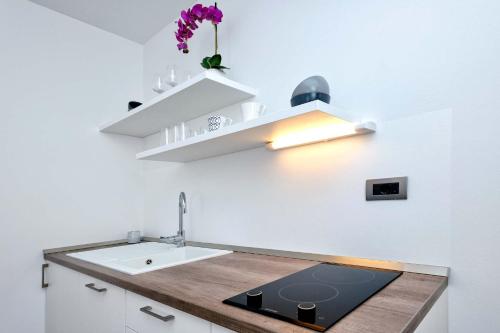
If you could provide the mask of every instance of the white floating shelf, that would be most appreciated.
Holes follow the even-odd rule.
[[[165,145],[139,153],[136,157],[141,160],[180,162],[187,162],[236,152],[263,146],[272,142],[273,144],[291,139],[290,146],[329,140],[341,137],[371,133],[375,131],[375,124],[371,122],[360,124],[355,123],[341,110],[320,101],[315,101],[291,108],[284,112],[276,112],[268,114],[257,119],[228,126],[215,131],[187,139],[181,142]],[[298,143],[292,140],[304,140],[304,134],[309,135],[308,142],[302,141]],[[327,137],[317,136],[328,131]],[[284,148],[279,146],[273,148],[271,143],[271,149],[277,149]]]
[[[177,123],[190,120],[211,112],[253,97],[257,94],[256,90],[228,79],[221,74],[206,71],[183,83],[161,94],[150,101],[114,120],[99,127],[101,132],[126,135],[142,138],[162,130]]]

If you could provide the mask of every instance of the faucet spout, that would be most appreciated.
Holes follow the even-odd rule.
[[[177,247],[181,247],[185,246],[185,233],[183,223],[184,214],[187,212],[187,204],[185,192],[181,192],[179,196],[179,225],[178,230],[176,235],[172,236],[164,237],[160,237],[160,240],[168,244],[173,244],[177,246]]]
[[[181,192],[179,195],[179,207],[180,207],[183,209],[183,213],[186,213],[187,211],[187,207],[186,196],[184,192]]]
[[[178,235],[184,237],[185,234],[183,224],[183,219],[184,215],[187,211],[187,206],[186,197],[184,192],[181,192],[179,196],[179,224]]]

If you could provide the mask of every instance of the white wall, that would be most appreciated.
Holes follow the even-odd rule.
[[[2,332],[17,333],[44,333],[44,291],[40,288],[41,279],[42,249],[74,244],[123,238],[128,229],[142,226],[142,181],[140,164],[132,158],[141,143],[134,139],[102,135],[97,132],[96,125],[114,113],[126,112],[127,100],[142,97],[142,47],[138,45],[23,0],[1,0],[0,5],[0,41],[2,48],[0,55],[0,90],[1,94],[0,125],[0,229],[2,233],[0,244],[0,320]]]
[[[231,68],[228,76],[260,89],[258,99],[268,105],[271,111],[289,108],[290,93],[302,79],[312,74],[322,74],[331,82],[334,104],[351,111],[359,119],[376,119],[380,130],[374,135],[278,152],[270,152],[260,149],[183,165],[146,163],[146,232],[154,234],[175,230],[176,196],[180,190],[186,190],[190,199],[190,237],[197,240],[312,251],[443,265],[450,263],[450,168],[452,111],[441,109],[453,106],[440,93],[450,81],[446,55],[449,51],[446,29],[439,29],[445,7],[441,8],[431,1],[417,3],[389,1],[366,2],[338,1],[313,1],[306,6],[300,1],[288,1],[285,9],[281,1],[254,1],[251,6],[241,1],[220,1],[225,17],[220,27],[222,53],[225,64]],[[176,51],[173,35],[174,25],[169,25],[144,46],[144,95],[150,97],[151,76],[169,62],[200,72],[199,60],[213,51],[211,26],[206,24],[190,41],[191,53],[186,56]],[[364,198],[364,182],[366,178],[409,176],[410,201],[366,202]],[[169,216],[172,220],[169,226],[166,221]]]
[[[500,57],[499,1],[490,0],[399,1],[391,0],[369,1],[251,1],[220,1],[219,5],[226,15],[220,27],[222,52],[230,77],[260,89],[258,99],[275,111],[288,107],[289,96],[297,83],[307,75],[322,74],[330,81],[335,104],[349,110],[360,119],[376,119],[380,129],[374,137],[361,137],[280,152],[269,152],[259,149],[182,165],[146,161],[145,230],[147,234],[173,233],[176,228],[178,191],[186,190],[189,200],[188,236],[195,240],[321,252],[451,266],[450,311],[450,331],[454,333],[475,331],[492,332],[500,329],[499,306],[495,298],[500,271],[495,265],[496,241],[500,235],[497,225],[500,171],[500,141],[494,132],[499,117]],[[170,62],[197,72],[199,59],[212,53],[212,32],[208,24],[195,33],[188,57],[177,52],[173,36],[174,26],[170,25],[148,42],[144,49],[144,94],[149,99],[152,75]],[[409,175],[409,201],[368,203],[363,200],[363,183],[366,178]]]
[[[452,226],[452,281],[450,297],[450,325],[452,332],[500,332],[500,303],[497,296],[500,292],[500,269],[498,265],[500,232],[500,139],[497,133],[497,125],[500,121],[500,65],[498,61],[500,57],[500,22],[496,14],[500,8],[500,3],[495,3],[485,3],[480,7],[470,8],[467,17],[469,25],[458,31],[461,37],[457,53],[465,53],[471,61],[463,64],[463,70],[457,73],[456,88],[461,94],[455,110],[453,126],[453,143]]]
[[[360,137],[330,143],[274,152],[259,149],[186,164],[162,166],[158,163],[146,166],[146,196],[145,217],[147,234],[157,235],[175,231],[178,191],[185,190],[189,198],[189,214],[188,237],[193,240],[327,253],[446,265],[449,261],[449,187],[451,136],[451,110],[443,110],[380,123],[377,135]],[[409,175],[410,201],[366,202],[364,196],[364,179],[402,175]],[[414,163],[414,156],[433,163]]]

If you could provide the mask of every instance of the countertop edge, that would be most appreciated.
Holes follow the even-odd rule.
[[[314,253],[299,252],[283,250],[250,247],[234,245],[210,243],[191,241],[186,241],[186,245],[225,250],[255,254],[267,255],[297,259],[325,262],[364,267],[385,269],[402,271],[421,274],[449,277],[450,269],[444,266],[440,266],[400,262],[396,261],[368,259],[363,258]],[[127,244],[126,239],[113,241],[92,243],[80,245],[55,248],[42,250],[44,255],[64,252],[75,251],[108,246]],[[160,238],[148,237],[143,237],[143,241],[160,241]]]
[[[386,260],[380,260],[343,256],[324,254],[300,252],[272,249],[259,248],[210,243],[187,241],[186,245],[209,248],[264,255],[268,255],[298,259],[325,262],[334,263],[352,266],[385,269],[401,271],[422,274],[449,277],[449,267],[409,263]],[[159,239],[145,237],[146,240],[155,241]]]
[[[45,249],[42,252],[44,256],[50,254],[52,254],[64,252],[76,251],[88,249],[94,249],[94,248],[110,246],[124,244],[128,244],[126,239],[121,239],[123,240],[105,241],[101,242],[89,243],[79,245],[59,247],[55,248]]]

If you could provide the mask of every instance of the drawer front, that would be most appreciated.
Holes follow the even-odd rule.
[[[81,294],[80,302],[86,305],[80,314],[83,321],[82,326],[86,332],[99,333],[123,333],[125,330],[125,290],[121,288],[86,275],[82,274],[80,281]]]
[[[126,299],[127,327],[139,333],[211,333],[211,324],[207,321],[183,312],[168,306],[130,292],[126,292]]]
[[[46,306],[46,333],[52,333],[125,333],[125,291],[122,289],[65,267],[51,263],[48,272],[48,276],[50,285],[47,289]],[[92,284],[92,289],[86,286]]]

